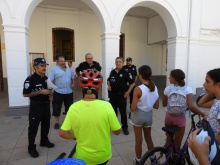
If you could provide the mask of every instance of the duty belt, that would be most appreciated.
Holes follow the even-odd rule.
[[[31,100],[30,103],[33,104],[46,104],[50,103],[50,100],[46,101],[40,100]]]
[[[122,91],[118,92],[110,91],[114,94],[119,95],[124,95],[126,91]]]

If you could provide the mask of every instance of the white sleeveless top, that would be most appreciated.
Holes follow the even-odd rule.
[[[150,92],[150,90],[146,85],[142,84],[143,85],[138,86],[141,90],[142,91],[142,95],[139,99],[137,104],[137,108],[143,111],[148,112],[152,110],[153,108],[153,106],[158,98],[159,97],[157,88],[155,85],[155,90],[152,92]]]

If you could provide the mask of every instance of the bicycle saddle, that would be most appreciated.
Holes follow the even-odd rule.
[[[171,135],[174,135],[175,131],[178,126],[174,125],[175,126],[167,127],[163,127],[162,130],[167,133]]]

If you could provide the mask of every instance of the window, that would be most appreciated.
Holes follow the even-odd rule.
[[[74,38],[74,30],[66,28],[53,28],[52,30],[53,52],[53,60],[56,61],[56,57],[61,55],[65,57],[66,60],[70,60],[75,61],[75,55]]]
[[[119,47],[119,57],[125,58],[125,34],[123,33],[122,32],[120,36]]]

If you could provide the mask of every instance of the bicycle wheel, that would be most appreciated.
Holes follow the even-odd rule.
[[[139,163],[139,165],[145,165],[143,164],[148,165],[167,165],[171,164],[169,159],[167,162],[166,158],[166,154],[168,153],[167,149],[166,149],[162,147],[156,147],[146,152],[142,158]],[[150,158],[151,156],[155,155],[157,157],[153,159],[155,160],[152,163]]]

